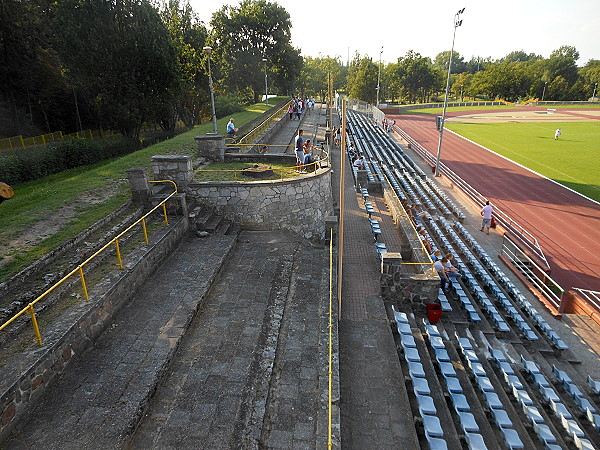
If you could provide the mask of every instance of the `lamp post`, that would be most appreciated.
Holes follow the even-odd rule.
[[[544,82],[543,92],[541,101],[543,102],[544,100],[545,93],[547,82],[548,81]]]
[[[262,60],[264,64],[265,78],[265,98],[266,106],[268,106],[268,92],[267,73],[267,60],[268,59],[264,58]]]
[[[455,14],[454,21],[454,29],[453,38],[449,62],[448,67],[447,80],[445,92],[445,97],[443,110],[439,133],[440,134],[439,139],[437,155],[435,169],[435,176],[439,176],[439,166],[442,147],[443,136],[445,116],[447,107],[448,99],[451,68],[456,31],[457,27],[462,26],[462,21],[459,16],[464,12],[465,8],[463,8]]]
[[[204,46],[203,50],[207,55],[208,62],[209,78],[209,85],[211,98],[212,112],[212,116],[213,130],[212,134],[218,134],[217,129],[214,96],[213,87],[213,83],[211,71],[210,55],[213,49],[209,46]]]
[[[595,83],[592,97],[592,101],[594,101],[597,87],[598,83]]]
[[[460,88],[461,86],[460,97],[460,101],[462,104],[463,98],[463,86],[461,83]]]
[[[376,92],[377,90],[376,97],[376,106],[379,107],[379,101],[380,85],[381,65],[381,57],[383,50],[383,45],[380,50],[379,64],[378,69],[378,74],[377,87]]]

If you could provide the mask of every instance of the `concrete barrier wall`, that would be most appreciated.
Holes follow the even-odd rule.
[[[285,180],[245,182],[193,182],[188,185],[186,194],[189,200],[194,199],[203,206],[213,208],[226,219],[239,223],[247,228],[268,230],[283,229],[295,232],[308,239],[322,240],[325,236],[325,217],[333,215],[331,183],[332,173],[330,168],[318,169],[317,174],[309,174]]]
[[[115,272],[102,280],[90,293],[90,303],[81,302],[53,324],[41,330],[45,345],[20,355],[16,363],[5,366],[7,372],[0,370],[0,441],[6,437],[20,417],[29,411],[45,390],[52,382],[69,364],[72,359],[86,350],[111,322],[120,309],[127,303],[131,296],[146,280],[171,252],[188,230],[189,223],[186,217],[179,220],[171,220],[169,229],[165,229],[162,235],[149,247],[142,247],[128,256],[126,262],[127,270]],[[105,294],[93,296],[96,291]]]

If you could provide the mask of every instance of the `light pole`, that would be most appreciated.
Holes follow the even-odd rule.
[[[381,65],[381,57],[383,50],[383,45],[380,50],[380,53],[378,70],[377,91],[376,95],[377,97],[376,102],[376,106],[379,107],[379,101],[380,85]]]
[[[268,93],[267,74],[267,60],[268,59],[264,58],[262,60],[264,64],[265,76],[265,98],[266,106],[268,106]]]
[[[442,147],[443,136],[445,116],[447,107],[448,99],[451,68],[456,31],[457,27],[462,26],[462,21],[459,16],[464,12],[465,8],[463,8],[455,14],[454,21],[454,29],[453,38],[449,62],[448,67],[447,80],[445,92],[445,97],[442,118],[441,120],[439,134],[440,134],[435,168],[435,176],[439,176],[439,166]]]
[[[460,101],[462,104],[463,98],[463,86],[461,83],[460,88],[461,86],[460,97]]]
[[[544,82],[543,92],[541,101],[543,102],[544,100],[545,93],[547,82],[548,81]]]
[[[595,96],[598,83],[595,83],[594,88],[593,94],[592,97],[592,101],[596,101],[594,100],[595,98]]]
[[[212,116],[213,130],[212,134],[218,134],[217,129],[214,96],[213,87],[213,83],[211,71],[211,66],[210,57],[212,50],[211,46],[206,46],[202,49],[207,55],[208,62],[209,78],[209,85],[211,98],[212,112]]]

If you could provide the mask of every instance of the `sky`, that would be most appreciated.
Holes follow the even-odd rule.
[[[455,49],[466,61],[475,56],[499,59],[513,51],[520,50],[541,55],[546,58],[562,45],[574,46],[580,53],[579,66],[583,66],[591,59],[600,59],[600,0],[503,0],[499,1],[479,0],[372,1],[352,0],[342,2],[331,0],[280,0],[276,2],[287,10],[292,19],[292,44],[300,49],[303,56],[339,56],[344,63],[357,52],[378,62],[382,45],[381,60],[385,63],[395,62],[410,49],[434,59],[437,54],[451,48],[454,29],[454,16],[459,9],[465,8],[462,25],[456,29]],[[239,0],[188,0],[199,16],[208,26],[212,14],[225,4],[238,6]]]

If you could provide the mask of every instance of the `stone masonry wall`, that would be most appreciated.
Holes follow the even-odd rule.
[[[331,183],[332,172],[330,168],[321,169],[315,174],[310,174],[285,180],[245,182],[193,182],[187,186],[187,195],[189,200],[194,199],[201,205],[213,208],[225,218],[241,224],[249,228],[270,230],[275,229],[285,229],[295,232],[308,239],[322,240],[325,236],[325,217],[333,215]]]
[[[125,261],[127,270],[112,273],[90,292],[90,303],[81,302],[56,323],[41,330],[45,345],[29,352],[19,359],[19,372],[14,372],[14,366],[6,367],[7,373],[0,369],[0,441],[8,435],[14,423],[38,400],[45,389],[64,369],[72,359],[85,351],[103,331],[115,315],[135,291],[170,253],[186,233],[189,225],[187,218],[171,221],[172,230],[166,232],[153,245],[134,251]],[[94,297],[94,291],[105,292],[100,296]]]

